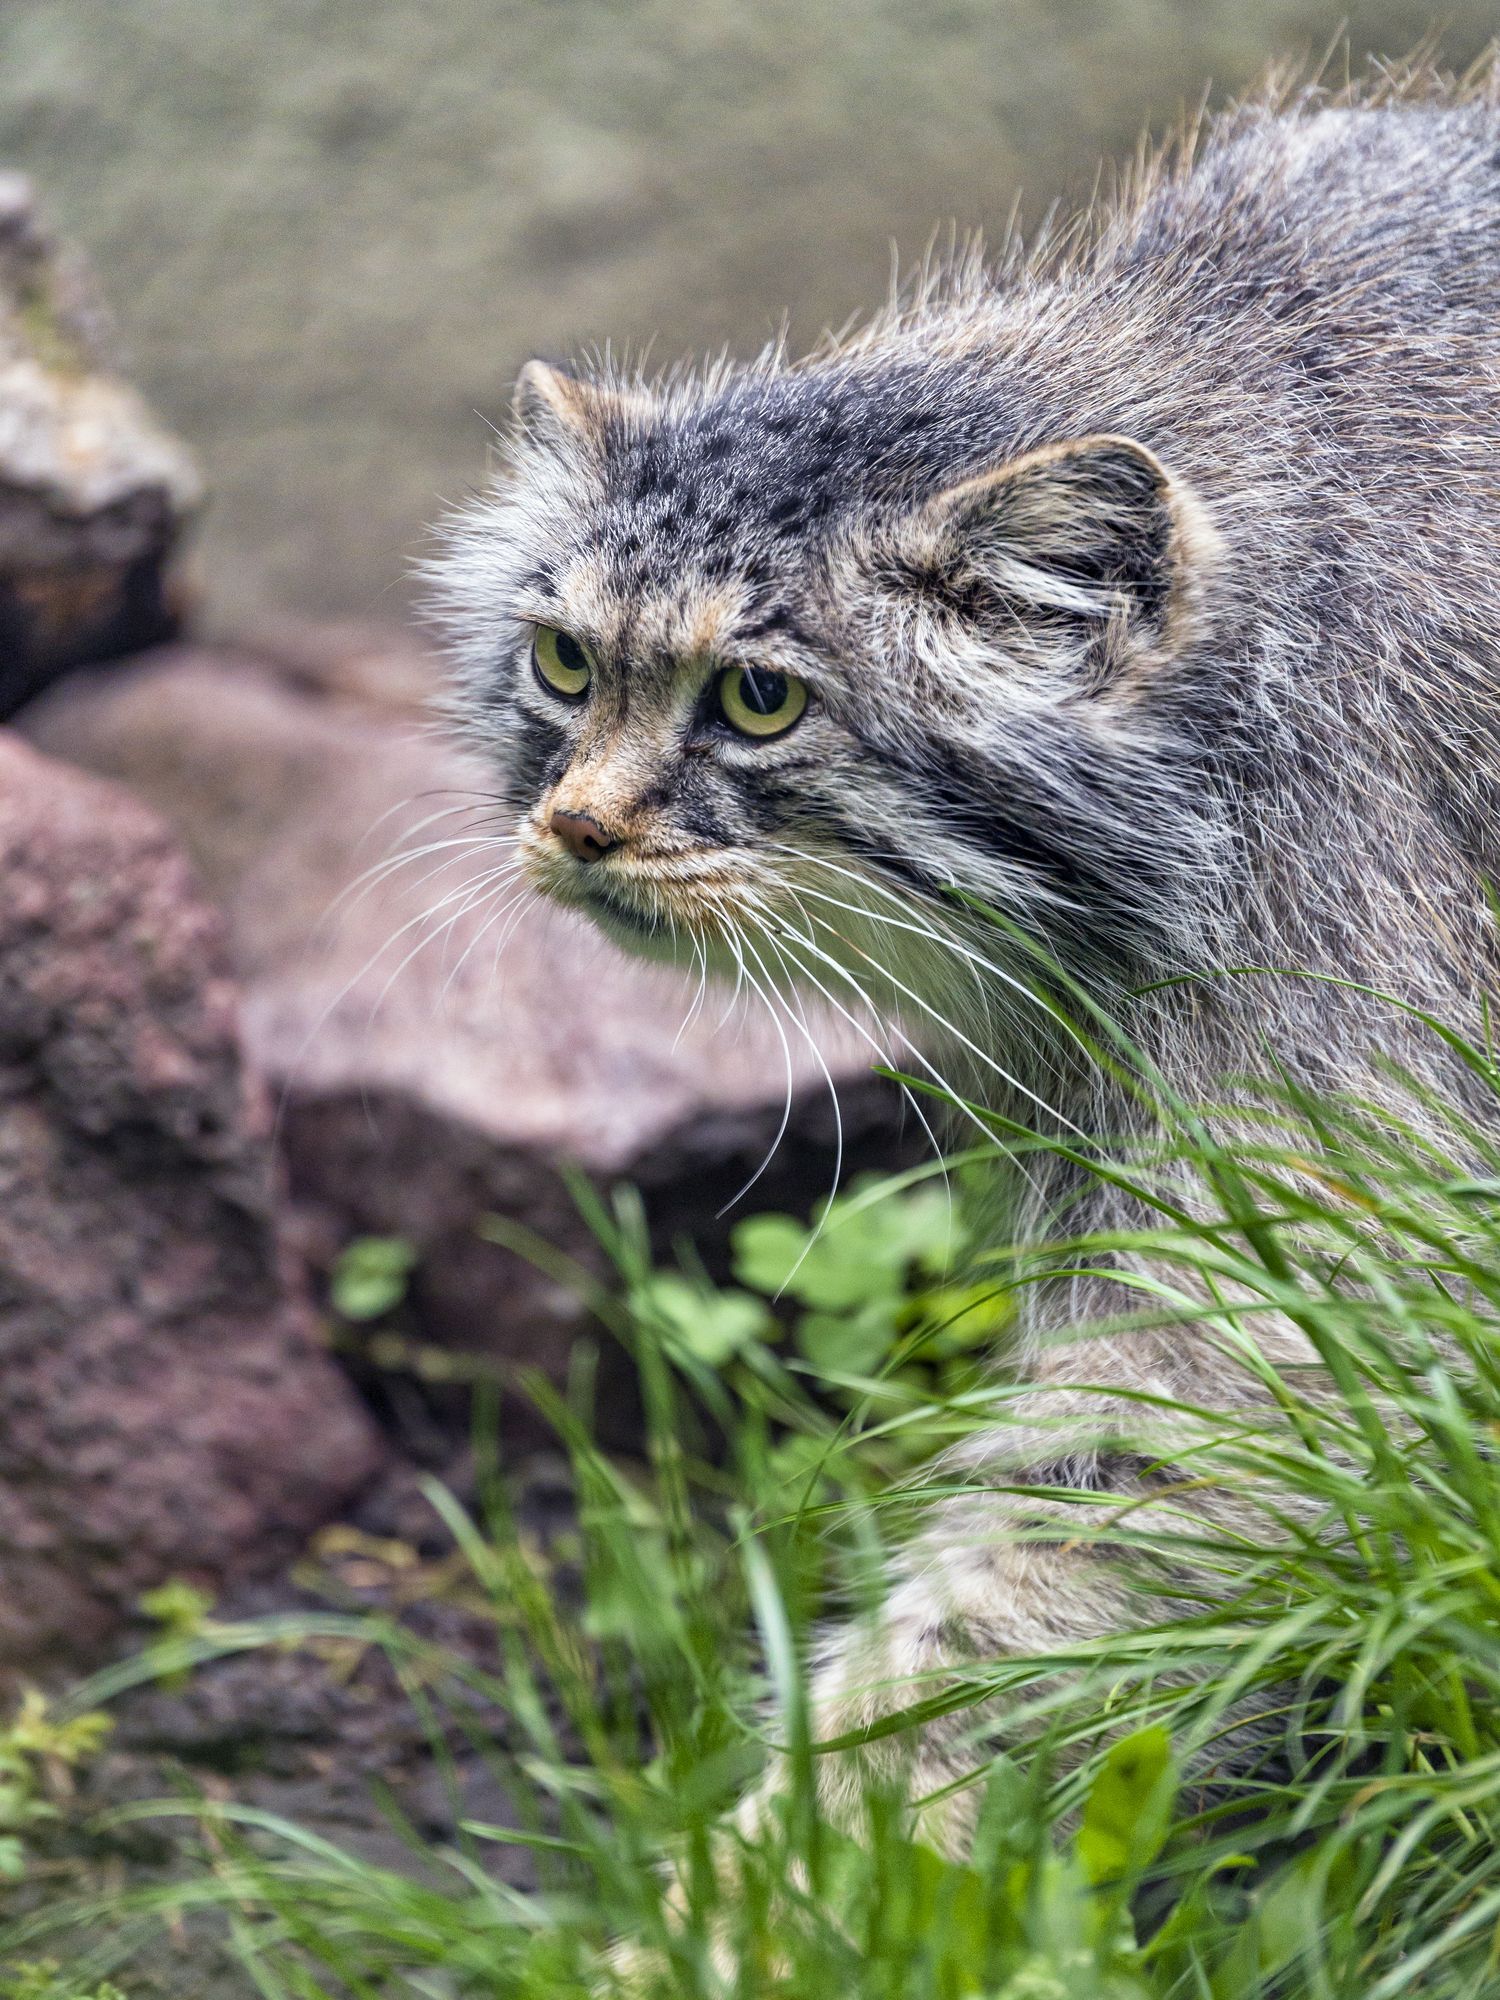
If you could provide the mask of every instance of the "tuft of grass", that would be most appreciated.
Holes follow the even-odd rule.
[[[19,1963],[0,1970],[0,2000],[128,2000],[121,1990],[110,1982],[90,1982],[87,1991],[53,1961]]]
[[[954,1477],[933,1454],[1004,1418],[1014,1392],[978,1359],[1039,1264],[955,1242],[936,1170],[853,1191],[809,1234],[785,1217],[740,1226],[734,1286],[715,1289],[691,1259],[657,1270],[635,1197],[579,1195],[619,1277],[590,1297],[639,1370],[646,1436],[640,1460],[612,1458],[594,1442],[591,1368],[580,1353],[568,1395],[528,1383],[571,1458],[578,1504],[577,1562],[549,1571],[518,1534],[492,1422],[480,1421],[477,1507],[430,1489],[490,1620],[491,1658],[451,1657],[391,1615],[207,1626],[77,1691],[80,1714],[126,1685],[238,1647],[342,1636],[384,1647],[451,1773],[454,1741],[491,1767],[519,1808],[515,1827],[466,1817],[449,1845],[413,1843],[410,1869],[376,1867],[300,1826],[224,1800],[133,1805],[130,1816],[186,1816],[201,1829],[200,1865],[121,1908],[53,1905],[0,1929],[0,1960],[56,1949],[77,1925],[122,1922],[115,1957],[82,1970],[125,1980],[139,1928],[187,1911],[217,1910],[259,1992],[274,2000],[554,2000],[616,1994],[885,2000],[1479,2000],[1500,1986],[1500,1150],[1478,1121],[1454,1110],[1441,1146],[1357,1101],[1316,1100],[1276,1079],[1240,1089],[1233,1118],[1172,1116],[1149,1154],[1083,1163],[1129,1183],[1153,1220],[1138,1231],[1053,1246],[1055,1268],[1127,1253],[1143,1271],[1138,1322],[1214,1342],[1223,1358],[1223,1407],[1163,1410],[1188,1434],[1191,1483],[1233,1493],[1240,1527],[1214,1528],[1179,1490],[1098,1519],[1095,1495],[1078,1531],[1158,1571],[1139,1618],[1106,1639],[1039,1658],[980,1661],[956,1681],[912,1688],[890,1731],[942,1711],[968,1730],[981,1809],[973,1857],[961,1866],[914,1842],[900,1802],[873,1792],[857,1845],[820,1818],[804,1657],[818,1620],[870,1607],[888,1548]],[[752,1834],[725,1831],[734,1803],[772,1754],[789,1764],[784,1805]],[[1299,1327],[1336,1396],[1307,1369],[1273,1369],[1255,1336],[1272,1314]],[[537,1887],[509,1889],[495,1860],[527,1850]],[[1500,1089],[1487,1055],[1463,1050],[1476,1088]],[[988,1171],[982,1147],[958,1171]]]

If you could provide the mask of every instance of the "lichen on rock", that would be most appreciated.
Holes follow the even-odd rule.
[[[183,527],[200,502],[202,488],[188,452],[164,431],[117,367],[106,315],[81,260],[58,244],[39,219],[29,183],[17,174],[0,174],[0,717],[8,715],[56,674],[82,662],[109,658],[169,636],[180,622],[168,570]]]

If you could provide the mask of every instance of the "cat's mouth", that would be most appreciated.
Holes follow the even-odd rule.
[[[557,843],[524,827],[519,845],[529,880],[547,898],[585,914],[629,949],[661,948],[681,939],[723,940],[748,918],[758,898],[742,874],[719,851],[630,849],[585,865],[558,850]]]

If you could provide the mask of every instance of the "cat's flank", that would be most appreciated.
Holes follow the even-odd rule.
[[[863,330],[799,362],[780,352],[655,379],[531,363],[521,375],[507,460],[493,488],[455,523],[435,575],[457,662],[457,711],[514,805],[520,846],[538,888],[588,915],[624,947],[728,972],[797,1027],[810,1000],[908,1070],[923,1067],[1048,1132],[1139,1132],[1143,1101],[1079,1057],[1032,996],[1031,938],[1116,1016],[1170,1089],[1194,1101],[1271,1051],[1298,1080],[1391,1101],[1390,1061],[1449,1097],[1464,1086],[1415,1017],[1316,977],[1175,978],[1229,967],[1297,968],[1389,993],[1458,1027],[1474,1022],[1496,966],[1486,882],[1500,874],[1500,119],[1492,73],[1461,88],[1424,73],[1362,91],[1265,96],[1170,149],[1052,244],[933,275]],[[939,1687],[945,1669],[1090,1638],[1125,1616],[1126,1581],[1075,1536],[1015,1535],[1015,1483],[1132,1496],[1170,1478],[1170,1437],[1141,1438],[1143,1398],[1213,1407],[1227,1394],[1218,1349],[1188,1328],[1063,1339],[1119,1300],[1105,1272],[1033,1296],[1021,1361],[1035,1388],[972,1460],[974,1492],[937,1509],[895,1570],[879,1624],[830,1633],[816,1667],[817,1737],[843,1736]],[[1040,1233],[1066,1204],[1069,1233],[1135,1221],[1120,1196],[1032,1165],[1029,1225]],[[914,1799],[951,1789],[972,1759],[958,1722],[935,1723],[898,1751]],[[922,1819],[927,1838],[961,1847],[973,1788],[954,1790]],[[858,1792],[848,1757],[818,1760],[826,1804],[847,1815]],[[1261,1330],[1281,1360],[1300,1357],[1292,1328]],[[997,927],[950,893],[955,885],[1002,915]],[[1118,1403],[1068,1390],[1078,1381],[1120,1390]]]

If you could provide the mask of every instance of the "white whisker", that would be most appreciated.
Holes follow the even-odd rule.
[[[438,903],[423,909],[400,925],[374,950],[325,1003],[298,1046],[287,1067],[278,1101],[275,1127],[279,1135],[281,1119],[290,1100],[292,1091],[310,1050],[338,1009],[375,969],[381,961],[413,928],[426,923],[454,897],[463,895],[477,878],[471,878]],[[415,955],[415,951],[403,960],[393,979]],[[373,1023],[379,1002],[368,1017]],[[416,950],[427,941],[423,937]]]
[[[989,974],[1079,1040],[1075,1032],[1021,977],[979,952],[951,932],[938,929],[932,922],[918,922],[919,914],[929,914],[905,896],[875,878],[821,856],[777,842],[777,850],[805,864],[820,867],[884,898],[904,914],[899,918],[863,906],[840,901],[826,892],[799,885],[804,892],[865,919],[910,932],[961,958],[975,979],[981,971]]]
[[[845,1151],[843,1118],[836,1084],[820,1046],[807,1021],[805,1011],[790,979],[791,970],[781,952],[776,938],[770,930],[762,926],[762,938],[789,976],[790,1005],[795,1009],[795,1024],[806,1042],[827,1086],[835,1125],[835,1160],[828,1198],[808,1244],[808,1249],[822,1232],[829,1210],[841,1183]],[[756,957],[774,991],[780,992],[760,956],[757,952]]]
[[[332,899],[321,921],[326,922],[348,905],[357,906],[376,885],[402,869],[439,851],[495,843],[501,838],[492,828],[420,843],[416,846],[403,845],[394,852],[389,852],[363,870]],[[480,808],[471,804],[449,807],[430,815],[403,831],[401,840],[409,842],[428,827],[461,814],[476,815]]]
[[[744,951],[750,947],[737,927],[731,924],[728,937],[745,983],[763,1001],[781,1043],[784,1059],[786,1083],[784,1103],[779,1125],[766,1154],[750,1177],[715,1214],[719,1219],[739,1203],[764,1174],[774,1157],[789,1126],[794,1092],[794,1079],[790,1045],[773,1002],[744,963]]]
[[[391,946],[418,924],[429,924],[448,905],[485,884],[512,876],[520,864],[513,862],[504,867],[467,881],[402,925],[365,966],[351,986],[368,973]],[[372,1025],[396,981],[411,963],[437,938],[448,934],[470,905],[465,905],[434,931],[424,932],[387,978],[369,1012],[368,1025]]]
[[[523,882],[509,897],[478,926],[446,978],[439,999],[439,1006],[444,1005],[452,988],[462,972],[464,966],[487,934],[498,924],[503,924],[508,915],[524,908],[530,893],[530,883]],[[498,954],[510,932],[503,930],[497,944],[495,965],[498,965]],[[498,894],[490,900],[499,900]]]
[[[707,992],[709,971],[706,947],[696,931],[688,930],[686,934],[696,959],[698,974],[695,993],[675,1036],[672,1047],[674,1053],[685,1035],[689,1032],[703,1005]]]
[[[1023,1173],[1034,1194],[1039,1193],[1032,1175],[951,1083],[933,1061],[897,1026],[889,1024],[901,1044],[921,1068],[925,1070],[952,1109],[974,1126],[988,1144],[1007,1152]],[[850,969],[810,938],[791,933],[796,942],[811,953],[849,986],[860,1001],[878,1019],[873,1003]],[[924,1117],[924,1129],[931,1130]],[[783,929],[783,942],[789,934]]]
[[[1011,1089],[1064,1128],[1081,1138],[1088,1136],[1065,1114],[998,1062],[918,992],[897,977],[893,971],[832,927],[824,918],[814,920],[831,938],[867,962],[877,974],[921,1010],[948,1036],[967,1051]]]
[[[865,1042],[885,1068],[893,1071],[897,1067],[893,1056],[797,955],[788,938],[793,935],[782,929],[777,940],[777,950],[822,998]],[[945,1151],[915,1094],[905,1082],[898,1082],[896,1087],[918,1121],[927,1139],[941,1173],[951,1222],[953,1203],[952,1185],[945,1164]],[[884,1030],[890,1025],[874,1012],[868,997],[856,986],[863,1004],[870,1009],[877,1024]]]

